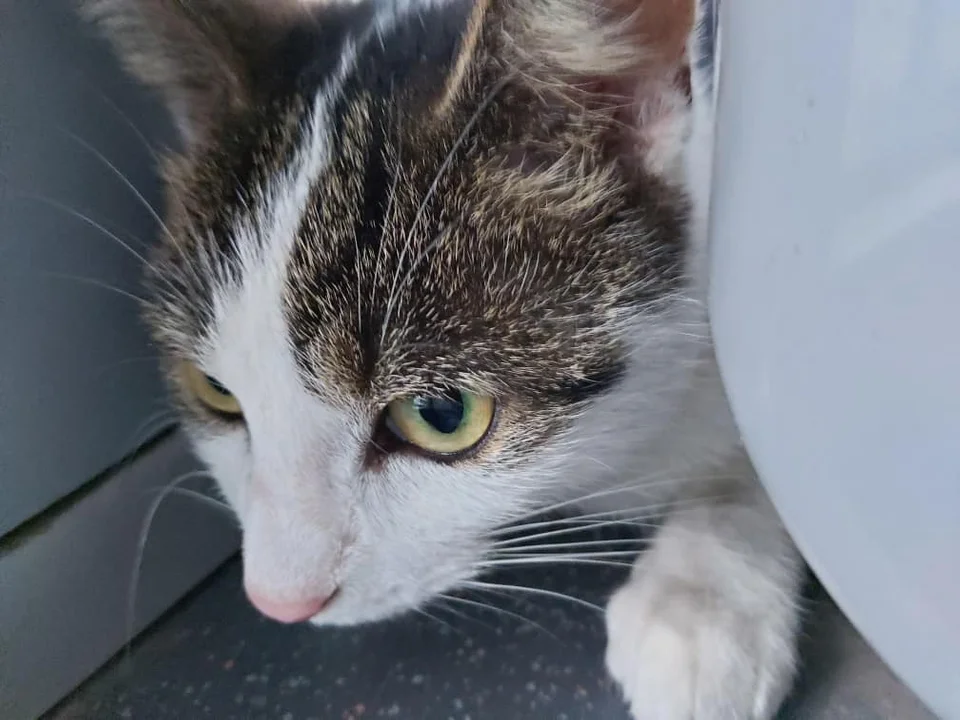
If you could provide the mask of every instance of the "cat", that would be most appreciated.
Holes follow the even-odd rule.
[[[83,11],[110,37],[130,72],[163,96],[182,134],[182,148],[165,160],[166,224],[147,273],[149,322],[186,429],[242,525],[244,584],[252,604],[273,619],[324,626],[376,621],[425,604],[440,593],[466,587],[502,550],[502,529],[548,506],[574,506],[595,518],[661,511],[660,530],[608,604],[606,664],[638,720],[762,720],[773,716],[793,681],[802,561],[760,486],[740,441],[713,355],[706,310],[706,219],[712,131],[709,84],[694,57],[699,13],[693,0],[326,0],[84,0]]]

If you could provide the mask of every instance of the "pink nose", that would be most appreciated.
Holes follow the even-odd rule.
[[[264,615],[279,622],[286,623],[296,623],[305,621],[320,613],[329,603],[333,598],[336,592],[326,597],[320,597],[289,601],[274,599],[256,590],[246,588],[246,593],[252,605]]]

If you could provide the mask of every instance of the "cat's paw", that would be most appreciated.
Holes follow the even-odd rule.
[[[610,674],[620,684],[636,720],[770,720],[776,712],[791,684],[795,659],[794,641],[788,606],[777,605],[759,612],[704,583],[692,582],[655,571],[648,576],[637,575],[615,594],[607,609],[608,646],[605,660]]]

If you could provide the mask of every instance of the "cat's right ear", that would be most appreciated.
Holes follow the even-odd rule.
[[[541,89],[569,96],[572,100],[608,113],[619,121],[619,126],[632,131],[632,136],[614,138],[622,150],[631,146],[649,170],[661,175],[677,165],[686,135],[692,89],[688,46],[697,23],[698,0],[513,0],[512,22],[507,33],[508,43],[512,43],[520,74],[539,84]]]
[[[188,146],[201,142],[226,113],[241,109],[251,102],[253,68],[258,58],[278,35],[297,6],[296,0],[79,0],[81,14],[96,24],[113,44],[127,69],[145,84],[160,91]]]

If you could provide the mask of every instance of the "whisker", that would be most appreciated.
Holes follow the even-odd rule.
[[[171,493],[182,496],[192,498],[225,513],[229,514],[232,519],[236,520],[236,516],[233,509],[229,505],[222,501],[215,498],[189,488],[178,487],[171,488]]]
[[[649,544],[649,540],[642,538],[613,538],[606,539],[582,541],[565,543],[555,543],[507,546],[504,550],[500,550],[498,545],[494,544],[493,547],[503,553],[509,553],[528,552],[532,550],[545,551],[561,550],[568,548],[597,547],[607,547],[623,545],[644,545]]]
[[[413,275],[413,273],[420,264],[433,250],[450,237],[451,231],[444,229],[427,245],[413,261],[408,269],[404,278],[396,289],[397,293],[401,292],[409,283]]]
[[[168,227],[154,208],[147,200],[141,192],[107,157],[88,142],[65,128],[57,126],[59,131],[72,139],[102,162],[133,194],[142,204],[164,233],[173,241],[175,240]]]
[[[396,164],[388,193],[386,210],[384,214],[383,227],[378,247],[374,270],[374,277],[377,284],[381,275],[383,251],[386,244],[383,237],[390,222],[392,213],[395,205],[398,188],[402,172],[402,149],[399,140],[399,133],[398,131]]]
[[[590,565],[621,568],[632,568],[634,563],[611,561],[598,558],[574,556],[566,556],[559,554],[546,556],[495,559],[481,562],[477,566],[487,569],[514,566],[544,565],[563,564]],[[637,555],[637,553],[624,553],[630,555]]]
[[[549,560],[554,558],[585,559],[617,558],[624,557],[634,558],[643,552],[644,548],[636,548],[634,549],[619,549],[573,552],[550,552],[512,553],[508,554],[494,553],[490,557],[496,559],[500,559],[511,562],[517,559],[543,558]]]
[[[491,534],[495,537],[506,535],[508,539],[515,539],[520,533],[531,530],[549,528],[560,526],[585,525],[604,519],[619,520],[625,525],[642,527],[655,526],[659,523],[652,522],[648,523],[642,522],[650,517],[646,515],[638,516],[629,516],[629,510],[608,510],[568,517],[563,517],[534,522],[520,523],[499,528]]]
[[[615,519],[613,520],[604,520],[589,524],[570,527],[566,527],[514,538],[508,538],[497,543],[496,548],[501,548],[515,546],[522,546],[527,541],[578,533],[629,524],[635,524],[622,519]]]
[[[658,523],[643,522],[652,517],[656,517],[659,513],[655,511],[648,514],[631,517],[617,517],[611,520],[600,520],[590,523],[578,523],[574,525],[566,525],[562,523],[554,524],[562,526],[554,530],[547,530],[529,535],[517,535],[498,540],[495,547],[501,548],[524,544],[532,540],[539,540],[546,538],[575,533],[581,533],[624,525],[653,528],[658,527]]]
[[[480,590],[497,590],[521,592],[562,600],[583,606],[600,613],[604,613],[603,608],[595,604],[577,597],[554,591],[545,589],[525,586],[496,583],[491,583],[471,580],[465,581],[464,585],[468,587]]]
[[[562,525],[570,525],[589,526],[597,520],[608,519],[619,519],[626,525],[634,525],[642,527],[659,525],[656,523],[646,523],[638,522],[643,516],[630,516],[621,510],[612,510],[576,516],[563,517],[541,522],[524,523],[513,526],[504,526],[493,533],[494,535],[501,534],[513,535],[519,531],[545,527],[552,527]]]
[[[16,191],[15,196],[45,204],[53,208],[70,215],[99,231],[112,240],[146,267],[151,267],[146,257],[102,224],[81,212],[69,206],[51,198],[24,191]]]
[[[357,335],[362,337],[363,331],[362,306],[361,275],[359,237],[355,232],[354,237],[355,252],[356,294],[356,308],[357,330]]]
[[[443,594],[442,598],[449,601],[456,601],[480,609],[487,610],[508,617],[510,617],[534,628],[554,639],[562,643],[559,637],[531,619],[519,613],[513,612],[499,606],[453,595],[449,595]]]
[[[156,150],[143,133],[132,120],[108,95],[95,84],[85,78],[85,84],[94,91],[102,102],[111,109],[122,122],[132,131],[142,144],[153,160],[155,164],[159,165],[161,160]]]
[[[75,275],[43,271],[45,272],[38,273],[42,276],[71,281],[109,291],[132,300],[139,305],[146,304],[148,301],[140,296],[96,279]]]
[[[143,268],[150,270],[153,275],[165,284],[167,288],[175,293],[179,292],[177,286],[166,276],[148,261],[146,257],[118,235],[99,222],[76,209],[71,207],[52,198],[27,191],[17,190],[10,196],[43,204],[73,217],[92,227],[117,244],[125,251],[140,262]],[[143,304],[148,302],[144,297],[134,296],[138,303]],[[174,244],[181,256],[186,257],[180,247]],[[136,238],[141,245],[147,245]],[[0,179],[5,175],[0,171]]]
[[[695,479],[689,478],[669,477],[669,470],[664,472],[654,473],[642,480],[601,489],[587,494],[557,502],[553,504],[541,507],[531,512],[530,515],[538,515],[553,512],[589,501],[624,493],[647,489],[651,489],[668,485],[679,485],[695,481]]]
[[[441,609],[447,612],[462,620],[479,625],[488,630],[495,632],[498,631],[496,627],[475,617],[469,615],[444,603],[456,599],[451,596],[442,593],[435,597],[435,605],[439,611]]]
[[[591,456],[586,456],[585,460],[586,459],[611,472],[614,472],[614,468],[608,464],[598,459]]]
[[[150,503],[138,539],[135,552],[135,560],[128,592],[128,599],[125,650],[126,656],[129,660],[136,619],[137,593],[145,550],[150,531],[156,514],[163,501],[172,493],[175,488],[192,479],[211,476],[208,471],[196,470],[181,475],[159,490],[157,497]]]
[[[398,288],[397,284],[403,268],[403,264],[412,241],[413,233],[420,221],[429,203],[437,192],[440,182],[452,164],[456,153],[464,143],[483,113],[506,86],[511,78],[507,77],[497,83],[480,103],[467,121],[442,162],[416,211],[409,227],[405,234],[404,242],[398,261],[387,302],[381,330],[380,347],[384,343],[391,318]],[[408,278],[412,272],[412,268],[407,274]]]
[[[679,509],[689,505],[695,505],[705,500],[720,500],[729,496],[729,493],[695,494],[697,495],[662,502],[605,511],[575,517],[600,517],[604,516],[620,518],[623,524],[643,524],[639,521],[656,519],[672,510]],[[594,499],[624,491],[622,487],[608,493],[603,491],[570,501],[566,501],[539,510],[535,509],[519,517],[521,521],[524,517],[535,518],[547,513],[555,512],[558,507],[569,507],[580,503],[588,499]],[[506,525],[494,532],[500,535],[515,534],[527,529],[563,524],[567,519],[559,518],[554,520]],[[637,489],[652,488],[654,484],[647,483],[633,486]],[[669,484],[678,481],[668,480],[661,484]],[[642,514],[630,516],[630,512]],[[714,480],[721,480],[724,478],[719,476]]]
[[[176,414],[174,410],[170,408],[164,407],[148,416],[145,420],[140,423],[130,436],[129,441],[124,444],[128,446],[138,447],[143,441],[143,436],[149,437],[155,432],[152,428],[156,422],[161,428],[169,422],[172,422]],[[150,430],[149,434],[146,430]]]
[[[422,608],[414,608],[415,612],[427,618],[432,621],[437,623],[451,631],[461,635],[464,635],[463,631],[453,626],[444,620],[435,616]]]

